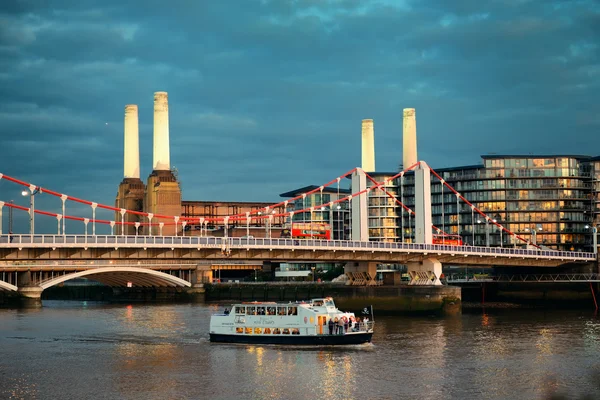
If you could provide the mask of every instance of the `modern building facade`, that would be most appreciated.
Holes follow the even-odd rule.
[[[524,242],[515,238],[511,232],[534,244],[562,250],[592,250],[592,229],[599,223],[600,205],[600,158],[572,155],[525,156],[520,155],[484,155],[482,165],[434,169],[442,178],[477,208],[491,218],[485,219],[432,176],[431,183],[432,207],[432,223],[439,231],[448,234],[459,234],[465,244],[497,246],[523,246]],[[414,217],[380,189],[369,192],[369,240],[397,241],[410,242],[414,239]],[[398,196],[401,202],[414,210],[414,173],[407,173],[384,186],[387,191]],[[376,181],[381,182],[395,175],[394,173],[377,173],[371,175]]]
[[[340,240],[347,240],[350,236],[350,201],[343,201],[335,204],[329,207],[325,207],[321,205],[347,197],[351,193],[349,189],[330,187],[325,187],[323,189],[295,200],[288,203],[288,212],[294,212],[291,218],[288,218],[286,222],[291,228],[291,223],[298,224],[325,224],[330,227],[331,239]],[[283,198],[293,198],[314,190],[320,187],[312,185],[304,187],[284,193],[279,195]],[[304,212],[301,210],[309,210]]]
[[[191,236],[207,235],[212,236],[225,236],[225,230],[222,222],[216,224],[210,220],[236,215],[245,215],[250,212],[253,216],[263,215],[257,210],[263,210],[267,207],[272,207],[272,203],[264,202],[232,202],[210,201],[187,201],[183,200],[181,204],[181,216],[184,218],[198,218],[198,222],[187,224],[184,230],[184,235]],[[276,215],[284,213],[284,208],[282,206],[272,209],[275,213],[272,218],[253,218],[248,221],[245,218],[241,220],[233,220],[228,223],[227,232],[227,236],[232,237],[250,236],[259,237],[269,237],[278,238],[287,218]],[[198,223],[203,220],[202,224]]]

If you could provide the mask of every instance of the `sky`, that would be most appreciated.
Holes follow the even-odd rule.
[[[571,154],[600,155],[600,3],[595,0],[536,1],[522,0],[246,0],[242,1],[126,0],[2,0],[0,4],[0,172],[58,192],[104,204],[114,204],[117,187],[123,177],[123,121],[125,104],[139,105],[141,179],[145,180],[152,170],[153,92],[168,91],[170,112],[170,159],[180,178],[184,200],[277,202],[281,193],[311,184],[320,185],[361,164],[361,119],[374,118],[376,163],[377,171],[397,171],[402,157],[402,108],[416,108],[418,157],[434,168],[479,164],[484,154]],[[0,200],[29,205],[17,186],[0,181]],[[59,212],[60,200],[36,196],[36,208]],[[87,216],[90,207],[71,205],[68,214]]]

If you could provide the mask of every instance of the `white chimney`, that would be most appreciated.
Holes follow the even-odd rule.
[[[375,157],[374,138],[374,134],[373,119],[362,119],[362,163],[361,168],[366,172],[375,172]]]
[[[139,144],[138,106],[131,104],[125,106],[124,133],[124,178],[140,178]]]
[[[417,163],[417,148],[416,129],[415,108],[405,108],[403,111],[403,168],[407,168]]]
[[[168,96],[167,92],[154,92],[154,127],[153,150],[153,170],[170,170],[169,128],[168,103]]]

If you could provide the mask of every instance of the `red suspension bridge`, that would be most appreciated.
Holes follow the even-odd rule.
[[[380,182],[358,168],[353,169],[334,179],[314,189],[287,200],[241,214],[234,214],[226,216],[209,218],[154,214],[141,211],[123,209],[62,193],[0,173],[0,179],[20,186],[29,191],[32,201],[30,207],[26,207],[0,200],[0,217],[4,207],[26,212],[32,216],[36,215],[55,218],[57,222],[57,235],[65,235],[65,220],[76,221],[83,223],[86,237],[88,233],[88,224],[92,226],[91,235],[96,235],[96,224],[110,226],[112,236],[115,226],[128,226],[147,227],[149,236],[157,234],[161,235],[162,227],[169,225],[184,228],[189,224],[208,225],[229,225],[235,223],[253,224],[260,221],[278,218],[293,218],[294,214],[310,213],[323,208],[334,207],[339,204],[347,202],[352,211],[352,200],[361,197],[368,197],[369,192],[380,190],[388,196],[411,217],[415,218],[415,211],[404,204],[397,196],[386,189],[387,184],[420,166],[424,162],[419,162]],[[340,181],[355,174],[360,170],[373,185],[341,198],[298,210],[289,210],[288,206],[296,200],[300,200],[317,193],[322,194],[324,189],[337,183],[339,189]],[[472,210],[472,221],[475,215],[480,217],[488,224],[496,226],[500,233],[513,238],[513,246],[517,247],[519,243],[540,248],[536,244],[508,229],[471,203],[443,179],[435,170],[428,168],[433,176],[456,196],[457,200],[467,205]],[[62,213],[44,210],[35,209],[33,200],[37,194],[46,194],[60,199],[62,203]],[[91,211],[89,218],[66,214],[68,201],[89,206]],[[108,210],[121,215],[121,220],[96,219],[96,209]],[[443,237],[454,236],[440,227],[431,224],[431,233]],[[135,215],[146,220],[138,222],[126,221],[125,215]],[[35,234],[34,224],[29,234]],[[366,215],[366,210],[357,210],[362,212]],[[457,220],[461,214],[457,212]],[[0,234],[2,234],[2,226],[0,226]],[[430,209],[424,211],[431,213]]]
[[[16,235],[0,231],[0,271],[4,274],[0,284],[4,289],[17,290],[23,286],[10,272],[17,272],[16,262],[23,268],[39,268],[42,275],[34,286],[43,290],[54,282],[63,282],[66,278],[54,280],[42,273],[55,272],[57,260],[81,260],[83,270],[93,270],[95,260],[119,260],[124,270],[96,269],[97,274],[114,272],[129,277],[133,272],[147,274],[146,281],[154,283],[161,280],[167,285],[191,286],[202,281],[197,272],[192,274],[189,268],[178,272],[174,280],[172,267],[143,268],[139,266],[140,260],[181,260],[194,261],[216,259],[226,257],[239,260],[254,260],[347,262],[347,274],[364,276],[367,283],[374,281],[377,263],[399,263],[407,265],[412,284],[440,285],[441,263],[476,265],[533,266],[556,266],[575,263],[591,263],[596,261],[596,253],[547,250],[513,232],[472,204],[424,162],[419,162],[379,182],[359,168],[353,169],[318,187],[290,199],[248,212],[210,218],[184,217],[177,215],[163,215],[119,208],[65,194],[0,173],[0,179],[22,187],[30,193],[30,208],[0,200],[0,221],[4,206],[30,214],[30,235]],[[250,224],[275,218],[285,218],[292,220],[295,214],[312,213],[324,207],[331,209],[348,201],[350,240],[315,240],[237,238],[227,237],[227,227],[232,223]],[[455,195],[457,204],[456,220],[460,220],[459,201],[471,209],[471,222],[477,216],[485,221],[486,225],[495,225],[501,234],[512,238],[512,247],[466,246],[451,242],[446,245],[443,238],[453,236],[442,222],[442,227],[431,224],[431,205],[430,180],[434,178]],[[369,241],[367,220],[369,192],[382,191],[404,212],[408,213],[410,234],[395,242]],[[353,193],[330,201],[297,210],[289,209],[295,200],[303,200],[314,194],[323,194],[324,189],[337,184],[338,192],[341,179],[352,178]],[[162,236],[162,228],[167,225],[181,226],[183,233],[188,224],[209,225],[224,225],[226,237],[220,238],[205,236],[178,236],[176,228],[174,236]],[[392,182],[408,173],[415,175],[415,211],[405,204],[387,187]],[[61,212],[34,209],[34,197],[41,194],[52,196],[61,200]],[[34,219],[36,215],[56,219],[56,234],[35,233]],[[90,218],[68,215],[69,202],[90,206]],[[66,220],[84,223],[84,234],[66,234]],[[137,235],[114,235],[114,226],[135,225]],[[95,216],[98,209],[108,210],[121,218],[100,219]],[[98,235],[95,229],[97,224],[110,226],[111,235]],[[139,222],[125,221],[128,214],[139,216]],[[139,234],[139,227],[145,227],[146,234]],[[434,243],[434,235],[443,239]],[[91,223],[91,235],[87,230]]]

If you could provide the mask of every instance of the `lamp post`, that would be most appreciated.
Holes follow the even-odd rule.
[[[274,217],[276,213],[276,210],[272,210],[271,215],[269,215],[268,222],[269,226],[268,233],[268,238],[271,239],[272,235],[272,228],[274,221]]]
[[[531,244],[536,245],[537,245],[537,233],[538,229],[539,229],[541,232],[542,228],[536,228],[538,227],[534,226],[530,228],[526,228],[525,230],[531,233]]]
[[[247,212],[245,213],[246,217],[246,237],[249,237],[249,232],[250,216],[250,212]]]
[[[35,215],[34,200],[34,196],[41,191],[40,190],[40,189],[34,185],[29,185],[29,193],[27,190],[23,190],[21,194],[24,196],[29,196],[30,198],[30,207],[29,211],[30,217],[30,235],[33,235],[35,232],[34,226],[35,222],[34,213]]]
[[[11,200],[9,201],[10,205],[8,211],[8,231],[9,235],[12,235],[13,231],[12,232],[13,224],[13,208],[12,206],[14,202],[14,200]]]
[[[262,224],[262,219],[261,217],[262,213],[263,212],[259,211],[258,210],[257,215],[258,216],[257,221],[258,225]],[[266,223],[265,226],[265,235],[264,237],[268,236],[267,235],[266,228]]]
[[[344,221],[342,217],[341,207],[342,206],[338,204],[336,208],[337,210],[337,214],[338,230],[339,234],[337,238],[339,240],[343,240],[343,235],[342,235],[344,223],[342,222]]]
[[[474,221],[474,207],[475,206],[471,205],[471,213],[472,233],[472,246],[475,246],[475,238]]]
[[[503,241],[502,230],[503,230],[501,226],[496,225],[498,230],[499,230],[500,247],[503,247]],[[495,219],[494,219],[491,221],[495,224],[497,224],[497,220]]]

